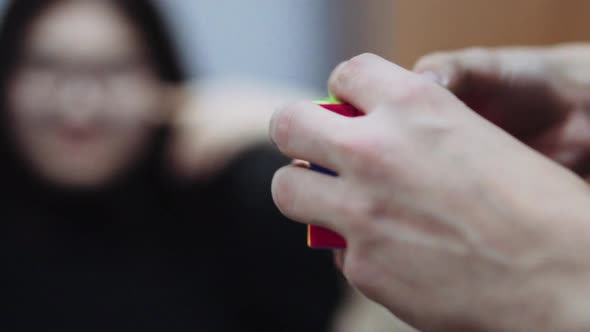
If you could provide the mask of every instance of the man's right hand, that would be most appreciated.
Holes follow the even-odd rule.
[[[471,108],[484,117],[527,144],[585,177],[590,175],[590,46],[578,45],[569,45],[546,48],[525,48],[469,49],[451,52],[444,52],[428,55],[419,60],[415,67],[416,71],[426,73],[442,85],[448,88]]]

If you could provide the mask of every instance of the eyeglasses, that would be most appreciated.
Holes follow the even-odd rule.
[[[147,61],[112,61],[99,64],[79,64],[63,61],[52,61],[42,58],[26,58],[18,65],[15,78],[21,100],[29,105],[23,108],[33,112],[42,112],[46,115],[63,112],[72,109],[72,105],[94,105],[93,108],[102,110],[95,115],[106,116],[110,114],[118,119],[126,118],[135,119],[137,114],[147,113],[150,108],[157,104],[158,92],[158,81]]]
[[[98,83],[102,86],[107,86],[112,85],[116,86],[126,83],[130,83],[148,79],[154,76],[148,63],[143,59],[127,59],[109,60],[102,63],[85,64],[69,62],[52,58],[39,56],[26,57],[20,64],[20,73],[29,79],[35,80],[38,88],[41,83],[48,89],[58,89],[73,81],[86,81],[90,80]]]

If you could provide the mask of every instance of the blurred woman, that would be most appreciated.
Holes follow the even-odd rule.
[[[206,155],[195,158],[186,137],[191,125],[177,126],[187,116],[172,97],[186,78],[156,7],[148,1],[20,0],[10,3],[0,31],[1,190],[5,197],[0,212],[0,299],[8,310],[0,314],[0,329],[7,331],[59,330],[64,331],[106,330],[181,331],[324,331],[339,294],[337,276],[326,253],[307,252],[303,245],[305,229],[279,221],[268,192],[272,171],[286,161],[264,146],[246,148],[257,140],[241,139],[246,143],[226,151],[237,156],[220,171],[198,181],[186,181],[181,175],[191,174],[191,161],[206,159]],[[264,135],[265,127],[236,134]],[[259,127],[246,121],[245,126]]]

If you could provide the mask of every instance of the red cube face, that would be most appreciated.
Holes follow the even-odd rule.
[[[346,248],[346,239],[339,234],[323,227],[312,225],[308,225],[308,246],[311,248],[335,249],[342,248]],[[361,116],[363,113],[359,111],[351,105],[340,103],[325,103],[319,102],[318,104],[326,109],[344,116],[351,117]],[[335,173],[316,165],[311,165],[311,169],[335,176]]]
[[[363,113],[362,113],[352,106],[348,104],[343,104],[341,103],[337,104],[333,103],[325,104],[320,103],[318,105],[326,109],[338,114],[348,117],[355,117],[363,115]]]
[[[308,225],[308,247],[316,249],[339,249],[346,248],[347,244],[345,238],[339,234],[326,228],[320,226],[314,225]]]

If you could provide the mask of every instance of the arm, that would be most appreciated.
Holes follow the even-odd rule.
[[[309,97],[311,93],[300,89],[249,80],[230,80],[201,81],[191,86],[183,86],[173,89],[171,94],[175,111],[172,117],[172,126],[173,132],[170,148],[170,155],[176,171],[179,175],[201,180],[214,175],[232,162],[236,157],[256,145],[268,143],[268,124],[273,110],[291,99]]]

